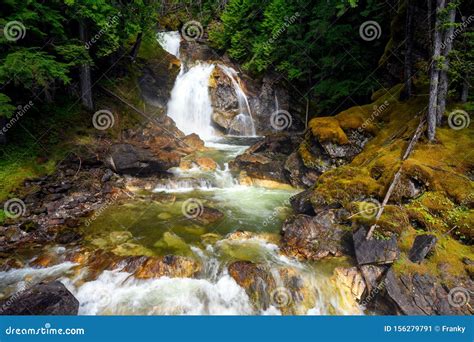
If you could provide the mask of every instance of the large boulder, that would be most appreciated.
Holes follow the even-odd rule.
[[[398,248],[396,235],[392,235],[389,239],[380,239],[373,237],[370,239],[366,240],[367,232],[366,228],[360,228],[354,232],[353,237],[354,247],[357,261],[359,265],[370,264],[389,264],[398,259],[400,253]]]
[[[229,163],[230,168],[235,171],[245,171],[249,177],[254,178],[274,181],[289,184],[287,173],[284,167],[286,160],[301,141],[301,137],[297,135],[291,135],[282,133],[268,136],[253,145],[242,154]]]
[[[414,241],[413,245],[409,252],[409,259],[413,262],[419,262],[423,261],[428,254],[434,247],[437,241],[436,236],[428,234],[424,234],[416,237]]]
[[[463,287],[455,287],[450,290],[440,284],[435,278],[430,275],[417,273],[397,275],[391,268],[387,273],[384,281],[385,289],[385,298],[392,303],[396,313],[407,315],[473,315],[472,307],[474,300],[470,294],[472,291],[472,283],[470,289]]]
[[[297,215],[296,217],[285,222],[282,228],[282,250],[287,254],[295,257],[312,260],[318,260],[330,256],[340,256],[349,253],[348,240],[349,235],[347,231],[336,223],[334,211],[329,210],[321,213],[314,217],[306,215]]]
[[[111,145],[106,161],[115,172],[121,174],[127,174],[139,177],[140,176],[146,176],[165,172],[170,168],[179,166],[180,162],[180,156],[176,153],[165,151],[154,153],[149,150],[127,143]]]
[[[49,283],[40,283],[35,285],[4,300],[0,301],[0,315],[78,315],[79,302],[67,288],[60,281],[54,281]]]

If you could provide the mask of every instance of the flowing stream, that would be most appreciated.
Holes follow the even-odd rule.
[[[346,288],[336,283],[332,277],[335,266],[348,266],[346,259],[336,258],[321,262],[300,262],[282,254],[278,246],[281,224],[292,213],[287,200],[297,189],[272,189],[241,184],[238,175],[229,171],[228,162],[246,150],[257,139],[248,137],[216,137],[209,120],[212,112],[208,94],[208,79],[214,65],[198,64],[178,76],[169,105],[168,113],[185,133],[196,132],[206,141],[207,149],[199,153],[199,157],[210,157],[218,163],[217,170],[205,170],[193,164],[189,169],[174,168],[170,179],[158,180],[151,189],[137,189],[132,199],[108,206],[89,226],[80,227],[87,245],[93,250],[99,248],[124,256],[137,255],[157,256],[180,255],[196,260],[201,266],[201,271],[195,277],[138,279],[129,273],[117,270],[105,270],[93,278],[89,269],[65,260],[66,246],[46,246],[42,252],[52,256],[56,262],[44,268],[33,267],[31,263],[35,256],[26,261],[24,268],[0,272],[0,295],[6,296],[39,281],[57,279],[63,282],[80,302],[79,314],[90,315],[124,314],[164,315],[184,314],[188,315],[309,314],[362,314],[362,310],[354,301]],[[274,289],[264,282],[258,284],[260,301],[257,301],[239,285],[229,273],[229,265],[237,261],[253,262],[266,271]],[[224,214],[221,219],[209,223],[190,220],[184,209],[191,199],[200,209],[213,208]],[[160,40],[166,50],[180,55],[175,33],[162,36]],[[251,117],[249,105],[243,101],[243,115]],[[254,127],[248,135],[255,135]]]

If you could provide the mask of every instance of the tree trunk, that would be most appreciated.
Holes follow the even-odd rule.
[[[442,21],[440,13],[445,7],[446,0],[437,0],[436,11],[436,22],[433,37],[433,49],[431,65],[429,99],[427,120],[428,122],[428,130],[427,132],[429,141],[434,141],[436,132],[437,110],[437,100],[439,80],[439,69],[438,65],[441,51],[441,27]]]
[[[446,109],[446,100],[448,92],[448,82],[449,60],[449,55],[452,49],[453,44],[452,39],[454,31],[454,26],[455,25],[451,25],[444,33],[443,38],[443,48],[442,52],[443,62],[442,68],[440,72],[439,88],[437,98],[437,125],[440,126],[441,125],[443,116]],[[455,20],[456,12],[456,6],[451,5],[448,16],[448,21],[450,24],[454,24]]]
[[[91,76],[91,72],[89,63],[83,63],[80,68],[80,74],[81,96],[82,103],[88,110],[92,111],[94,107],[93,102],[91,89],[92,87]],[[79,22],[80,39],[85,45],[87,42],[87,28],[83,20]]]
[[[464,78],[462,87],[461,96],[461,101],[464,103],[466,103],[468,100],[469,87],[469,83],[467,79],[468,75],[466,74]]]
[[[3,131],[3,128],[7,125],[8,121],[6,117],[2,116],[0,116],[0,145],[4,145],[7,143],[7,139],[6,132]]]
[[[412,94],[412,60],[413,38],[413,18],[414,6],[412,0],[407,0],[406,19],[405,31],[406,39],[405,50],[404,73],[405,84],[404,95],[404,99],[409,99]]]
[[[142,40],[143,32],[139,32],[136,39],[135,43],[131,51],[130,56],[132,60],[132,62],[134,62],[138,54],[141,44]]]

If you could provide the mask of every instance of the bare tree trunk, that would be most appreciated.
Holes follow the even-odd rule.
[[[429,141],[434,141],[436,132],[437,110],[437,100],[439,80],[439,69],[438,65],[441,51],[441,26],[442,22],[440,12],[445,8],[446,0],[437,0],[436,11],[436,22],[433,37],[433,50],[431,63],[430,82],[428,113],[427,119],[428,123],[428,128],[427,132]]]
[[[404,95],[404,99],[409,99],[412,94],[412,60],[413,38],[413,18],[414,6],[412,1],[408,0],[406,2],[406,18],[405,33],[406,37],[405,52],[404,75],[405,83]]]
[[[0,145],[4,145],[7,144],[7,139],[6,132],[3,131],[3,128],[7,125],[8,121],[6,117],[2,116],[0,116]]]
[[[450,25],[444,34],[443,41],[443,51],[442,49],[443,65],[440,74],[439,86],[437,98],[437,125],[440,126],[441,125],[443,116],[446,109],[446,100],[448,92],[448,82],[449,60],[449,55],[452,49],[453,41],[454,25]],[[455,20],[456,12],[456,7],[451,1],[450,5],[451,5],[448,16],[448,21],[450,24],[454,24]]]
[[[92,86],[90,65],[87,63],[81,64],[80,71],[81,97],[82,103],[88,110],[92,111],[94,107],[93,102],[91,90]],[[80,39],[85,45],[87,41],[87,28],[82,19],[79,23],[79,27]]]
[[[461,94],[461,101],[464,103],[466,103],[468,99],[469,89],[469,83],[467,79],[468,75],[466,74],[464,77]]]
[[[143,34],[143,32],[139,32],[136,39],[135,43],[130,53],[130,56],[132,60],[132,62],[134,62],[137,56],[141,45]]]

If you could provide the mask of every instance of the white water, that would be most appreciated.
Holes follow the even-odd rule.
[[[223,65],[218,65],[228,77],[231,81],[235,91],[237,95],[239,107],[239,113],[234,119],[244,128],[240,135],[247,136],[256,136],[256,132],[249,103],[248,99],[239,82],[237,72],[233,68]]]
[[[197,133],[202,139],[206,140],[216,136],[215,131],[211,124],[212,107],[208,89],[210,76],[215,66],[204,63],[200,63],[192,67],[185,73],[180,73],[177,78],[171,93],[171,97],[168,106],[167,115],[174,120],[178,128],[186,134]]]
[[[181,38],[179,32],[175,31],[171,31],[167,32],[158,32],[157,35],[157,39],[158,41],[165,51],[175,56],[179,59],[179,53]]]
[[[212,72],[216,64],[199,63],[193,66],[188,71],[182,60],[181,70],[174,84],[168,104],[167,115],[174,120],[178,128],[186,134],[196,133],[206,141],[213,139],[217,136],[215,129],[212,126],[212,105],[209,93],[209,80]],[[235,70],[224,65],[218,64],[218,65],[230,79],[238,98],[239,108],[239,114],[234,118],[235,124],[242,128],[240,132],[231,131],[230,133],[245,136],[255,136],[256,132],[248,100],[238,80],[237,74]],[[179,58],[179,53],[181,38],[178,32],[160,32],[157,36],[158,41],[165,50]]]

